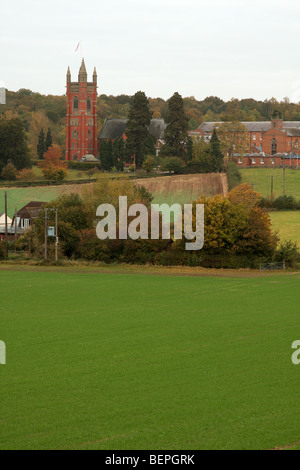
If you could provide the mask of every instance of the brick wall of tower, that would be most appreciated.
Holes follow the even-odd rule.
[[[96,81],[91,82],[83,81],[73,82],[69,79],[67,82],[66,92],[67,96],[67,112],[66,135],[66,160],[79,160],[86,154],[98,155],[97,146],[97,85]],[[75,97],[78,101],[78,108],[75,104]],[[88,108],[88,101],[90,101],[90,108]]]

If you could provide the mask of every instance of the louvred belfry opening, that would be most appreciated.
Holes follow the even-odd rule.
[[[71,81],[71,73],[69,67],[67,73],[67,93],[67,113],[66,136],[66,160],[80,160],[85,155],[92,155],[97,158],[97,73],[95,67],[94,69],[92,82],[88,82],[88,78],[84,58],[82,61],[78,76],[78,81],[74,82]]]

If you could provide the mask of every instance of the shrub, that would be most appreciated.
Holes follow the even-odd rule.
[[[298,206],[296,199],[292,196],[282,195],[274,200],[272,205],[275,209],[280,210],[296,210]]]
[[[96,167],[99,170],[101,170],[101,163],[99,162],[86,162],[72,161],[68,161],[67,164],[69,169],[74,169],[80,171],[87,171],[91,169]]]
[[[47,168],[44,168],[42,171],[45,178],[46,179],[52,181],[60,181],[64,180],[67,176],[67,172],[65,169],[56,167],[51,165]]]
[[[25,181],[25,182],[32,181],[35,179],[36,179],[34,172],[30,169],[29,168],[25,168],[21,170],[20,170],[17,175],[17,179]]]
[[[161,167],[162,171],[166,171],[175,173],[176,174],[180,173],[181,169],[182,171],[183,164],[182,160],[180,159],[181,158],[169,156],[171,157],[166,157],[162,159],[161,163]]]
[[[300,258],[300,253],[298,252],[297,243],[291,240],[287,240],[287,241],[282,242],[279,247],[275,254],[275,260],[278,261],[285,261],[286,265],[290,266],[291,267],[295,267],[296,263]]]
[[[147,173],[151,173],[153,170],[156,164],[156,160],[154,156],[148,156],[144,162],[142,166],[144,170],[146,170]]]
[[[4,180],[6,180],[11,181],[16,180],[17,174],[17,170],[15,166],[11,163],[8,163],[2,170],[1,174],[1,178]]]
[[[235,162],[231,161],[229,161],[227,165],[226,171],[227,175],[229,190],[233,189],[233,188],[241,183],[242,178],[237,165]]]
[[[1,242],[0,243],[0,259],[4,259],[5,257],[5,242],[3,241]]]

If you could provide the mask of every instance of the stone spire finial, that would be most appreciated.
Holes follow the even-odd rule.
[[[84,60],[83,58],[82,61],[81,66],[80,68],[78,77],[78,81],[81,82],[87,82],[87,74],[85,65]]]
[[[67,75],[67,83],[71,82],[71,76],[70,69],[68,66]]]
[[[94,67],[93,78],[93,82],[96,83],[97,83],[97,76],[96,67]]]

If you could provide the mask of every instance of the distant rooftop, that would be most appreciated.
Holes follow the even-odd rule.
[[[99,139],[113,139],[120,138],[124,135],[126,128],[127,123],[128,119],[107,119],[104,124],[99,135]],[[167,126],[164,119],[151,119],[149,129],[150,134],[157,140],[159,139],[163,139],[165,130]]]
[[[244,124],[246,128],[247,128],[249,132],[265,132],[271,129],[271,121],[267,121],[247,122],[243,121],[242,124]],[[199,126],[197,130],[201,130],[204,132],[212,132],[216,124],[223,124],[222,120],[219,122],[204,122]],[[283,128],[287,130],[291,131],[291,129],[300,129],[300,121],[283,121]]]

